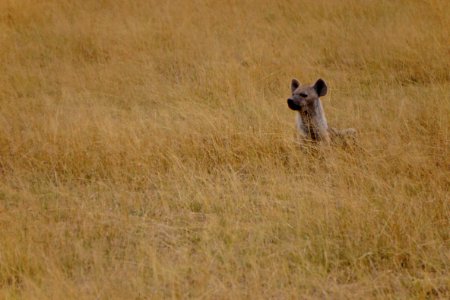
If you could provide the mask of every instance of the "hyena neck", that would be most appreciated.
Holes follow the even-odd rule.
[[[298,111],[297,120],[297,125],[300,132],[305,136],[313,140],[324,140],[328,139],[328,126],[327,121],[319,98],[314,104],[313,109],[306,113],[302,113]]]

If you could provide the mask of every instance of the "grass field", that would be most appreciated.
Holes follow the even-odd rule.
[[[232,299],[448,299],[450,295],[450,142],[450,2],[445,0],[413,1],[309,1],[231,0],[225,1],[1,0],[0,13],[0,299],[149,299],[172,298]],[[336,128],[354,127],[360,132],[356,147],[300,150],[296,143],[293,112],[286,105],[292,77],[309,84],[322,77],[328,84],[329,94],[322,99],[329,123]]]

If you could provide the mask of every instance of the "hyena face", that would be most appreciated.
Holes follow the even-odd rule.
[[[301,115],[308,116],[312,117],[316,115],[317,111],[317,107],[319,104],[319,97],[326,95],[327,91],[327,87],[324,81],[320,79],[312,86],[301,86],[297,79],[293,79],[291,83],[291,87],[292,95],[287,101],[289,108],[293,110],[298,111]]]

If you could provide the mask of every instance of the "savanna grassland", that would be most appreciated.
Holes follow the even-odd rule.
[[[450,1],[423,1],[136,1],[0,0],[0,299],[149,299],[172,298],[231,299],[446,299],[450,293],[450,151],[449,147],[450,107]],[[329,94],[322,99],[329,123],[337,128],[354,127],[359,133],[356,145],[300,149],[295,139],[294,114],[286,105],[291,77],[309,84],[322,77],[328,84]]]

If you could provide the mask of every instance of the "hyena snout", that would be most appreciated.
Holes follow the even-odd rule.
[[[288,98],[287,101],[289,108],[292,110],[300,111],[304,107],[304,103],[302,103],[302,101],[296,99],[290,98]]]

